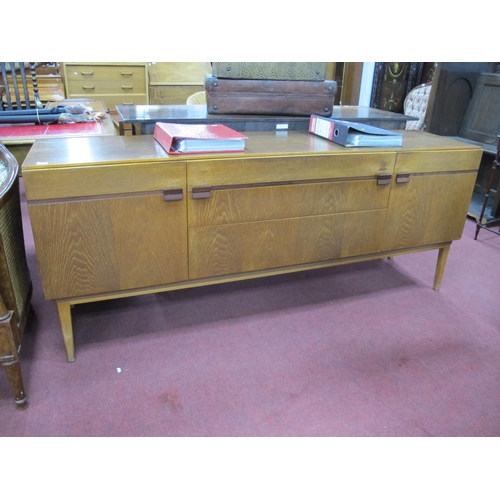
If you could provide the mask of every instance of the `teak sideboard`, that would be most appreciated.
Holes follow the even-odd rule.
[[[426,250],[439,250],[433,288],[439,290],[451,242],[461,237],[482,152],[481,148],[425,132],[405,131],[402,148],[345,148],[304,131],[287,132],[249,132],[245,153],[169,156],[151,136],[98,137],[36,141],[23,165],[24,183],[45,298],[56,301],[68,360],[74,361],[74,344],[70,305],[211,284],[336,265]]]

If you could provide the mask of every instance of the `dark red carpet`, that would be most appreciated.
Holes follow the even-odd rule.
[[[500,237],[482,230],[477,241],[473,241],[475,222],[467,220],[462,240],[453,243],[440,292],[432,290],[437,251],[278,277],[77,306],[73,309],[76,357],[74,364],[66,361],[55,304],[44,300],[26,208],[23,204],[27,250],[34,286],[33,303],[37,319],[27,330],[21,355],[23,373],[29,405],[25,411],[16,411],[5,375],[0,373],[0,436],[449,436],[500,436],[500,309],[497,297],[500,278]]]

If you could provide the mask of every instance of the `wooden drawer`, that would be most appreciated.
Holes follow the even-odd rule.
[[[396,171],[399,173],[421,173],[444,172],[462,171],[471,170],[477,170],[476,166],[479,163],[482,153],[481,149],[466,151],[442,151],[420,152],[410,152],[398,153],[397,158]]]
[[[395,153],[356,154],[357,160],[352,161],[354,155],[342,154],[312,157],[288,157],[285,162],[278,158],[229,160],[193,161],[188,163],[188,200],[189,278],[195,279],[316,262],[379,251],[382,243],[395,159]]]
[[[352,212],[367,210],[383,209],[387,207],[390,193],[390,184],[379,184],[375,177],[365,179],[344,181],[334,180],[324,182],[286,183],[279,185],[252,186],[231,188],[214,188],[209,193],[209,197],[205,198],[206,191],[202,190],[191,195],[189,202],[189,228],[256,221],[260,221],[317,215]],[[202,198],[196,198],[199,193]]]
[[[193,228],[188,229],[189,267],[189,279],[195,279],[251,272],[298,265],[378,252],[381,247],[386,218],[387,210],[368,210],[356,212],[324,215],[319,216],[288,218],[274,220]]]
[[[74,99],[87,99],[92,98],[92,100],[104,102],[107,108],[112,108],[118,105],[137,105],[148,104],[148,98],[146,94],[139,94],[122,92],[122,94],[97,94],[91,91],[85,93],[73,94],[70,97]]]
[[[124,193],[131,194],[149,192],[162,192],[166,189],[182,189],[185,194],[185,161],[154,162],[144,162],[132,163],[111,163],[97,168],[93,165],[85,165],[69,168],[44,168],[43,166],[27,169],[23,174],[29,185],[28,189],[30,201],[34,202],[51,201],[89,197],[103,197],[117,195]],[[116,147],[126,147],[120,144]]]
[[[148,104],[148,98],[146,94],[128,94],[124,92],[123,94],[117,95],[103,96],[103,98],[107,104],[109,108],[119,105],[139,105]]]
[[[82,80],[70,81],[67,86],[69,94],[78,94],[85,93],[89,91],[102,94],[131,93],[141,94],[146,92],[146,86],[144,81],[135,81],[131,79],[109,80],[85,79],[80,79]]]
[[[353,155],[316,156],[305,162],[303,157],[292,157],[284,161],[279,158],[264,160],[260,159],[193,161],[188,164],[188,227],[195,227],[306,216],[387,208],[390,189],[390,181],[394,167],[395,153],[357,155],[359,160],[352,162]]]
[[[318,181],[328,179],[351,179],[393,174],[396,155],[394,152],[359,152],[355,155],[346,153],[305,156],[300,155],[252,158],[241,158],[202,160],[193,160],[188,163],[188,189],[190,193],[195,188],[201,186],[222,186],[226,187],[283,182]],[[246,147],[250,154],[250,148]]]
[[[128,65],[73,65],[69,64],[65,66],[65,78],[68,83],[84,81],[89,82],[95,81],[99,82],[112,81],[121,81],[144,85],[146,81],[146,71],[145,66],[137,65],[138,66]],[[144,86],[143,91],[146,91]]]

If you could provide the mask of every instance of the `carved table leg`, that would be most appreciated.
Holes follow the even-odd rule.
[[[20,344],[21,335],[19,331],[17,323],[12,310],[8,310],[0,294],[0,355],[1,363],[5,370],[18,409],[25,409],[27,404],[26,394],[25,394],[18,355]]]
[[[450,243],[439,249],[439,251],[433,286],[434,290],[439,290],[444,272],[451,244],[452,243]]]
[[[18,409],[23,410],[27,407],[27,400],[24,388],[21,371],[19,360],[16,359],[12,361],[2,363],[6,372],[11,389],[14,395],[16,406]]]
[[[60,323],[62,329],[63,339],[67,355],[68,362],[72,362],[75,360],[73,332],[71,314],[71,306],[69,302],[57,302]]]

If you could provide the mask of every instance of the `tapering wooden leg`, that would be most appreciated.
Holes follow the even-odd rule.
[[[18,409],[23,410],[27,407],[27,398],[25,393],[24,388],[19,360],[15,358],[15,360],[8,362],[3,363],[4,368],[7,375],[10,386],[12,391],[14,395],[15,402]]]
[[[442,280],[449,252],[451,245],[451,243],[444,246],[443,248],[439,249],[439,251],[433,286],[434,290],[439,290]]]
[[[73,332],[71,314],[71,306],[69,302],[57,302],[60,324],[61,324],[63,339],[67,355],[68,362],[72,362],[75,360],[74,345]]]

